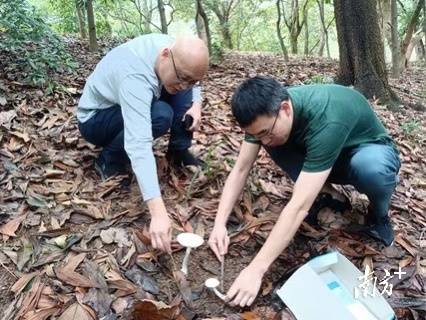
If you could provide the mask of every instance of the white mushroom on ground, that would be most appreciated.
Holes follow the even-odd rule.
[[[177,236],[177,240],[182,246],[186,247],[186,252],[183,260],[182,265],[181,271],[186,275],[188,274],[188,269],[189,257],[190,253],[193,248],[196,248],[202,245],[204,241],[202,237],[196,234],[192,233],[182,233]]]
[[[218,297],[222,300],[224,301],[226,296],[219,291],[217,289],[220,283],[218,279],[214,278],[208,278],[205,282],[205,286],[213,291],[216,295]]]

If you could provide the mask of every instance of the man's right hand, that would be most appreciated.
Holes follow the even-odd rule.
[[[215,254],[219,261],[222,261],[225,254],[227,253],[230,239],[229,238],[227,230],[225,225],[223,224],[215,223],[214,227],[212,231],[208,242],[210,247]]]
[[[166,209],[163,202],[161,198],[155,198],[148,201],[147,202],[148,207],[151,215],[151,221],[149,231],[151,239],[151,243],[154,249],[158,249],[166,252],[171,253],[171,239],[172,233],[171,226],[171,222]]]

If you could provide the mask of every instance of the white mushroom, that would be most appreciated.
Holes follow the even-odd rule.
[[[186,247],[186,252],[183,260],[182,265],[181,271],[186,275],[188,274],[188,267],[189,257],[190,253],[193,248],[196,248],[202,245],[204,241],[202,237],[196,234],[192,233],[182,233],[177,236],[178,243],[179,242],[182,246]]]
[[[208,278],[205,282],[205,286],[213,291],[216,295],[218,297],[222,300],[224,301],[226,296],[219,291],[217,289],[217,285],[218,287],[220,283],[218,279],[214,278]]]

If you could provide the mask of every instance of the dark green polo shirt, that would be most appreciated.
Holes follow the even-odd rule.
[[[296,148],[305,154],[305,159],[302,171],[313,172],[323,171],[331,168],[343,149],[357,146],[364,143],[392,143],[391,138],[369,104],[368,100],[359,92],[350,88],[333,84],[327,85],[306,85],[287,88],[294,110],[294,120],[290,135],[286,145],[292,148]],[[245,141],[253,143],[260,143],[258,139],[246,134]]]

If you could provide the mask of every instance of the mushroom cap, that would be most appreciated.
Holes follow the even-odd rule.
[[[204,241],[204,239],[200,236],[194,233],[181,233],[177,236],[177,240],[182,246],[192,248],[196,248],[202,245]]]
[[[208,288],[216,288],[220,283],[218,279],[216,278],[209,278],[205,280],[205,286]]]

